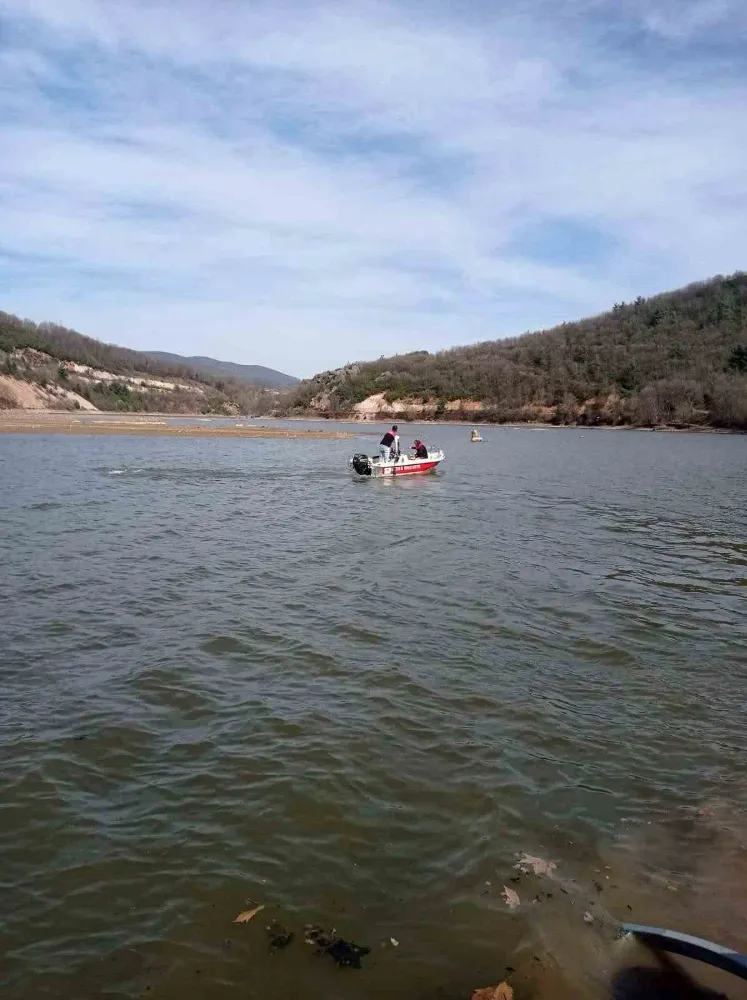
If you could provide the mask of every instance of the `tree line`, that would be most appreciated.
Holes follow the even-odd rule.
[[[232,378],[213,378],[188,366],[164,362],[145,353],[105,343],[54,323],[37,323],[0,311],[0,371],[43,386],[54,384],[63,386],[88,400],[99,409],[124,411],[263,415],[269,413],[276,404],[277,394]],[[117,375],[120,379],[96,381],[82,378],[66,368],[64,362],[71,362]],[[145,385],[149,378],[188,383],[198,388],[199,393],[187,388],[163,390]],[[37,351],[46,356],[32,361],[23,352]],[[12,405],[12,400],[5,392],[0,402],[0,408]]]
[[[303,412],[323,397],[329,415],[343,414],[371,395],[383,393],[388,403],[417,399],[435,404],[435,417],[445,413],[447,404],[456,400],[477,400],[484,406],[479,413],[449,409],[449,416],[505,422],[547,418],[556,423],[670,425],[708,424],[747,429],[747,273],[739,272],[645,299],[615,304],[609,312],[576,322],[564,323],[549,330],[432,353],[419,351],[323,373],[305,382],[289,397],[288,412]]]

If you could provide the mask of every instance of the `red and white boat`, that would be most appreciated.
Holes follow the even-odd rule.
[[[354,454],[348,461],[348,467],[356,478],[362,478],[366,477],[377,478],[424,474],[433,472],[444,459],[444,452],[439,449],[429,450],[428,458],[417,458],[407,455],[402,455],[394,459],[384,460],[361,453]]]

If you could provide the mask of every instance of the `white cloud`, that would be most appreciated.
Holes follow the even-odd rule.
[[[712,32],[735,39],[747,32],[747,10],[741,0],[693,0],[684,4],[677,0],[667,0],[649,8],[641,7],[641,17],[647,30],[673,40],[685,40],[697,35]]]
[[[730,46],[746,21],[731,0],[701,0],[653,5],[630,3],[624,13],[602,0],[553,5],[541,0],[469,15],[385,4],[260,6],[192,0],[179,5],[95,0],[0,0],[6,31],[0,62],[0,205],[3,308],[40,319],[51,318],[127,345],[216,354],[305,374],[355,358],[498,336],[597,311],[619,300],[741,266],[747,217],[747,137],[737,125],[747,97],[745,78],[734,75]],[[517,237],[526,227],[559,220],[599,231],[599,256],[519,250]]]

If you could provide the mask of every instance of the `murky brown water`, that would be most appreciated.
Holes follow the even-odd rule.
[[[458,998],[506,976],[521,996],[609,998],[615,968],[637,959],[633,945],[615,941],[619,919],[662,924],[747,950],[746,698],[747,694],[747,438],[698,435],[488,429],[484,445],[469,445],[467,428],[411,429],[448,452],[442,475],[408,482],[350,482],[344,473],[344,457],[364,443],[13,436],[0,438],[0,783],[0,977],[4,997],[288,998]],[[341,969],[302,941],[306,922],[318,923],[372,948],[359,970]],[[520,875],[513,867],[521,850],[557,862],[552,878]],[[275,919],[297,935],[288,948],[271,953],[264,928]],[[232,921],[255,901],[267,909],[245,926]],[[520,907],[511,912],[500,895],[505,884],[519,893]]]

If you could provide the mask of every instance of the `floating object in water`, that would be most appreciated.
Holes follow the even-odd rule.
[[[503,887],[502,896],[505,902],[512,910],[520,906],[520,899],[518,893],[513,889],[504,885]]]
[[[557,866],[554,862],[530,855],[522,853],[514,867],[518,869],[525,874],[544,875],[552,875]]]
[[[305,925],[304,934],[304,939],[307,944],[314,945],[323,950],[337,938],[335,929],[328,931],[316,925]]]
[[[361,958],[370,953],[370,948],[363,946],[359,946],[352,942],[339,938],[325,949],[326,953],[330,955],[335,961],[338,967],[347,967],[361,969]]]
[[[470,439],[471,442],[474,443],[482,442],[483,438],[476,429],[472,429]]]
[[[238,914],[234,921],[236,923],[246,923],[253,919],[253,917],[265,909],[264,904],[258,904],[252,908]]]
[[[358,945],[351,941],[347,941],[339,936],[334,929],[329,931],[314,925],[307,925],[305,929],[305,941],[309,944],[316,945],[318,952],[330,955],[335,961],[338,967],[361,968],[361,958],[370,953],[370,948]],[[391,939],[394,946],[398,944]]]
[[[271,951],[283,949],[290,945],[295,938],[295,934],[274,920],[266,929],[269,940],[269,946]]]
[[[742,954],[706,940],[685,934],[660,928],[630,923],[622,923],[622,932],[631,934],[652,948],[700,961],[747,980],[747,954]]]
[[[512,987],[507,982],[502,982],[496,987],[488,987],[476,990],[472,993],[471,1000],[513,1000],[514,994]]]

